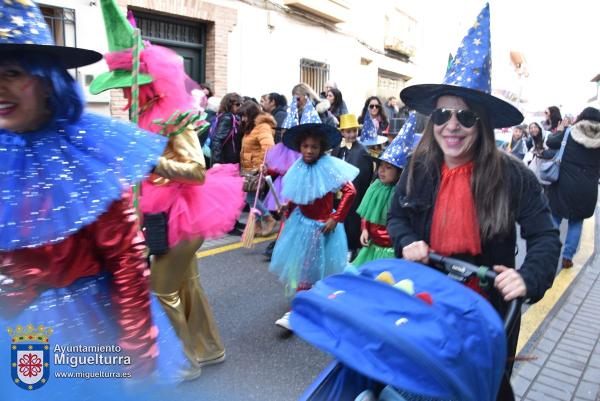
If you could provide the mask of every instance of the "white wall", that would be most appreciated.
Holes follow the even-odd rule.
[[[330,78],[336,81],[341,91],[351,113],[360,114],[365,98],[376,93],[378,78],[378,68],[410,76],[414,75],[414,66],[384,56],[370,50],[359,42],[353,35],[352,31],[359,25],[364,37],[359,38],[374,48],[383,49],[383,11],[379,9],[373,11],[373,6],[366,9],[378,13],[378,19],[364,14],[365,18],[353,24],[343,24],[342,28],[347,29],[346,34],[338,33],[277,11],[269,11],[240,2],[232,2],[227,5],[238,9],[238,22],[229,36],[229,47],[228,91],[236,91],[243,95],[259,98],[262,94],[274,91],[284,94],[290,100],[292,87],[299,82],[301,57],[330,64]],[[361,65],[361,56],[373,61],[368,65]],[[360,15],[364,8],[360,7],[355,11]],[[318,92],[324,88],[313,88]]]

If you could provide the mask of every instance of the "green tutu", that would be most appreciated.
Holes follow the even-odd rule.
[[[355,259],[351,264],[358,267],[372,260],[390,258],[395,258],[394,251],[393,247],[382,247],[372,243],[367,247],[363,247],[360,251]]]

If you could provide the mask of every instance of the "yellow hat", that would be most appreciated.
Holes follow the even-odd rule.
[[[340,116],[340,124],[339,129],[342,130],[347,129],[358,128],[362,127],[358,122],[356,115],[352,114],[345,114]]]

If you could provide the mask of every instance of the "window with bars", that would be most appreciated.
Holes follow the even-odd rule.
[[[49,6],[44,5],[40,5],[40,9],[57,45],[75,47],[77,46],[76,33],[76,27],[75,10],[73,9]]]
[[[300,82],[308,84],[310,86],[318,93],[323,90],[325,84],[329,79],[329,75],[330,69],[328,64],[308,59],[302,58],[300,61]]]

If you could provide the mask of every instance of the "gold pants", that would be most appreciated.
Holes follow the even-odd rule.
[[[160,302],[183,345],[186,356],[196,362],[202,362],[221,357],[225,352],[213,314],[203,289],[200,284],[195,254],[202,244],[204,240],[200,238],[192,241],[182,241],[163,255],[153,256],[151,263],[151,286],[152,290]]]

